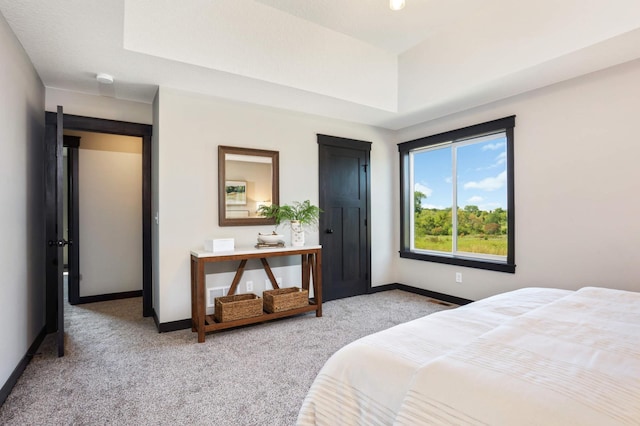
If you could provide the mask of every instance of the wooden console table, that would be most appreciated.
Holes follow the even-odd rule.
[[[317,317],[322,317],[322,282],[321,245],[312,246],[273,248],[258,248],[239,249],[229,252],[214,253],[202,250],[191,250],[191,294],[192,316],[192,331],[198,333],[198,343],[204,342],[206,332],[235,327],[315,311]],[[301,255],[302,282],[301,287],[308,291],[312,279],[314,298],[310,300],[308,306],[275,313],[264,313],[260,316],[225,322],[216,322],[213,315],[206,315],[205,278],[205,264],[213,262],[240,261],[227,295],[234,295],[239,284],[248,259],[259,259],[274,289],[278,289],[279,287],[268,263],[266,258],[292,255]]]

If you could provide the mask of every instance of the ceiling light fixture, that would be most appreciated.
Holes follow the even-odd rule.
[[[97,73],[96,79],[99,83],[108,84],[113,84],[114,80],[112,76],[108,74],[104,73],[99,73],[98,75]]]
[[[405,0],[390,0],[389,6],[391,10],[396,11],[403,9],[405,6]]]

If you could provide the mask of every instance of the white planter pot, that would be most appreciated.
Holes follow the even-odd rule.
[[[303,227],[299,221],[290,221],[291,229],[291,246],[304,246],[305,242],[305,237]]]

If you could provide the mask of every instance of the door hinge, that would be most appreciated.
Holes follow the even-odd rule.
[[[368,226],[367,221],[367,219],[364,219],[364,225],[365,227]]]
[[[367,173],[367,169],[368,165],[366,164],[364,164],[363,167],[365,173]]]

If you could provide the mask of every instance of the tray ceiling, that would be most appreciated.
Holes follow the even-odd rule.
[[[0,11],[28,53],[44,84],[48,87],[150,103],[159,86],[396,129],[491,102],[631,60],[640,57],[640,2],[633,0],[607,2],[602,0],[514,2],[510,0],[409,0],[403,11],[390,12],[387,0],[194,0],[168,1],[146,0],[75,1],[55,0],[0,0]],[[115,76],[114,86],[99,84],[94,77],[101,71]]]

